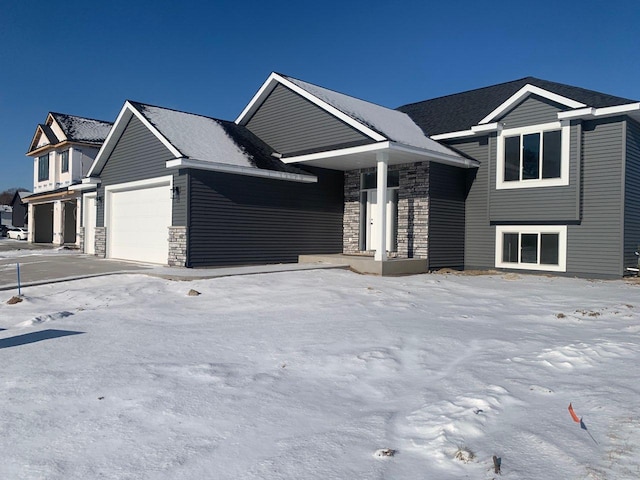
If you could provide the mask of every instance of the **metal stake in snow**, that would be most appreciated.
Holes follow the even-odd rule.
[[[17,263],[17,276],[18,292],[18,296],[21,296],[21,289],[20,270],[20,265],[21,264]]]
[[[586,431],[593,441],[598,445],[600,445],[599,444],[591,434],[588,430],[581,417],[579,419],[575,412],[573,408],[571,403],[570,402],[568,409],[571,416],[574,421],[574,422],[579,423],[581,428]]]

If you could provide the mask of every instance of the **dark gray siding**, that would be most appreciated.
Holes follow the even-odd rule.
[[[285,155],[297,153],[317,151],[331,147],[360,145],[374,142],[358,131],[282,85],[278,85],[248,122],[246,127],[277,151]]]
[[[489,147],[490,141],[496,143],[494,138],[483,137],[478,139],[462,140],[449,142],[450,146],[469,157],[481,162],[479,169],[470,169],[465,171],[466,181],[465,224],[464,245],[464,261],[465,269],[484,268],[492,268],[495,263],[494,259],[495,237],[494,228],[490,226],[488,212],[489,186],[488,182],[490,166],[489,161]]]
[[[531,95],[500,118],[499,121],[504,124],[504,128],[516,128],[539,124],[554,122],[558,120],[557,113],[567,108],[546,99],[535,95]]]
[[[205,266],[296,262],[298,254],[323,253],[340,253],[342,249],[343,195],[343,172],[313,169],[312,173],[318,176],[318,184],[310,184],[194,170],[189,171],[190,184],[189,267]]]
[[[429,172],[429,219],[428,240],[429,250],[428,257],[430,270],[445,267],[460,269],[464,268],[465,209],[466,185],[466,170],[433,162],[431,162]]]
[[[602,120],[584,122],[582,128],[582,220],[580,225],[568,225],[567,272],[580,275],[593,276],[620,276],[622,272],[622,240],[623,136],[623,122],[620,117]]]
[[[20,200],[19,196],[16,196],[16,201],[12,205],[12,225],[15,227],[21,227],[25,226],[27,219],[27,206]]]
[[[580,131],[579,125],[573,125],[571,129],[571,139],[569,181],[569,186],[551,187],[541,187],[518,189],[508,189],[496,190],[496,174],[492,174],[489,180],[491,185],[490,202],[490,220],[494,222],[506,222],[519,221],[523,223],[548,222],[566,222],[579,220],[578,215],[578,172],[577,168],[579,150],[578,146]],[[496,159],[497,141],[492,144],[491,158]]]
[[[98,190],[98,196],[104,197],[104,187],[116,184],[142,180],[170,175],[172,171],[165,168],[166,161],[174,158],[170,151],[147,129],[137,117],[133,116],[124,130],[123,133],[100,173],[101,184]],[[175,198],[173,204],[173,225],[180,226],[186,225],[186,196],[180,195]],[[104,202],[99,202],[97,209],[97,226],[104,226]],[[178,173],[174,173],[174,186],[186,187],[186,180]]]
[[[633,253],[640,250],[640,125],[632,120],[627,120],[625,179],[625,200],[624,223],[624,268],[631,267],[637,267],[638,261],[638,257]]]

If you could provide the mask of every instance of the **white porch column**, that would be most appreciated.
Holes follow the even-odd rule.
[[[377,231],[379,248],[376,250],[374,259],[377,261],[383,261],[387,259],[386,231],[387,221],[386,215],[387,211],[387,181],[388,159],[389,159],[388,152],[377,152],[376,156],[377,164],[377,203],[376,207],[378,215],[379,223]]]
[[[34,242],[34,228],[35,224],[34,213],[34,208],[33,204],[29,203],[27,204],[28,214],[27,221],[28,239],[29,244]]]
[[[61,200],[56,200],[53,205],[53,245],[63,245],[63,230],[64,226],[63,215],[63,206]]]

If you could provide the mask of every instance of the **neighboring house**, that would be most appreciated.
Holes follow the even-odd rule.
[[[11,226],[12,224],[12,207],[9,205],[0,205],[0,225]]]
[[[80,223],[80,205],[81,193],[73,189],[86,174],[108,132],[112,124],[108,122],[52,112],[47,115],[45,123],[37,126],[27,154],[34,161],[34,181],[33,194],[23,199],[28,205],[29,242],[75,245],[81,244],[77,234]]]
[[[640,102],[529,77],[511,82],[413,104],[392,110],[276,73],[272,74],[233,123],[127,101],[85,179],[86,189],[101,182],[96,192],[84,193],[88,207],[83,222],[85,250],[103,256],[192,267],[294,261],[304,253],[338,253],[373,256],[380,263],[390,258],[419,260],[425,269],[517,269],[586,276],[619,277],[638,262],[634,254],[640,237]]]
[[[16,191],[13,198],[11,203],[12,209],[12,222],[13,226],[18,227],[23,227],[28,224],[28,210],[27,205],[24,201],[25,197],[29,196],[33,192],[23,191]]]

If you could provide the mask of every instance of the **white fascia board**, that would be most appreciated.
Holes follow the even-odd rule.
[[[435,161],[438,163],[443,163],[460,167],[469,168],[476,168],[480,166],[479,162],[461,156],[452,151],[451,154],[444,153],[426,149],[411,146],[403,144],[399,144],[391,141],[389,149],[393,151],[400,151],[417,155],[418,156],[424,156],[428,157],[430,161]]]
[[[472,126],[471,129],[467,130],[446,133],[434,135],[430,136],[431,139],[437,141],[441,140],[454,139],[469,137],[488,133],[492,132],[497,131],[502,127],[497,121],[493,123]]]
[[[383,142],[361,146],[351,147],[342,149],[325,151],[291,157],[282,157],[281,161],[288,164],[331,158],[339,156],[350,155],[372,152],[384,151],[389,149],[391,142],[386,141]]]
[[[640,102],[608,107],[594,108],[586,108],[562,112],[558,112],[558,119],[562,120],[600,118],[631,113],[640,111]]]
[[[232,165],[206,161],[182,158],[166,161],[166,169],[181,168],[190,168],[220,172],[241,175],[250,176],[305,183],[317,183],[318,178],[312,174],[307,175],[267,170],[256,168]]]
[[[152,134],[177,158],[182,157],[182,153],[177,150],[129,101],[126,101],[100,149],[87,175],[88,176],[94,175],[96,169],[101,168],[106,161],[106,157],[110,154],[123,133],[131,117],[135,115]]]
[[[277,83],[281,84],[314,104],[365,135],[378,142],[387,140],[387,138],[322,100],[290,81],[274,72],[263,85],[237,119],[234,123],[241,124],[245,124],[251,116],[264,101],[268,95],[275,87]]]
[[[534,94],[574,109],[579,108],[586,107],[586,105],[571,99],[530,84],[526,84],[517,92],[495,109],[479,122],[479,124],[485,124],[490,122],[503,113],[517,104],[527,95]]]
[[[593,117],[596,111],[596,109],[592,107],[582,108],[573,110],[558,112],[557,116],[559,120],[563,120],[589,118]]]
[[[72,185],[68,187],[68,190],[73,191],[81,191],[88,190],[96,188],[100,185],[101,181],[100,179],[95,177],[89,178],[83,178],[81,184]]]

